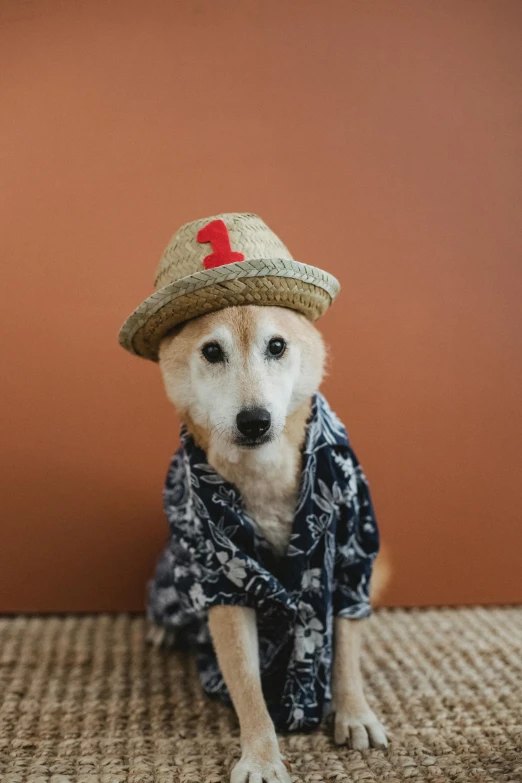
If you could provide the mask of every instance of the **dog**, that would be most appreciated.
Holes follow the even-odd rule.
[[[302,450],[314,395],[318,392],[325,370],[326,352],[322,337],[311,321],[295,310],[277,306],[258,306],[254,304],[228,307],[191,319],[169,331],[159,342],[158,361],[167,397],[174,405],[189,435],[204,453],[210,466],[239,492],[257,535],[265,540],[277,562],[282,560],[289,548],[299,488]],[[266,705],[261,682],[256,607],[217,604],[208,610],[208,625],[220,669],[239,720],[242,755],[231,774],[231,783],[289,783],[291,777],[280,753],[275,728]],[[365,699],[360,666],[360,655],[364,620],[336,616],[334,627],[334,656],[332,674],[334,742],[359,750],[371,747],[384,748],[388,745],[387,733]]]
[[[319,391],[327,352],[314,322],[328,309],[341,289],[338,280],[325,270],[295,260],[278,236],[256,214],[228,213],[188,222],[177,231],[163,253],[154,281],[155,289],[120,327],[119,342],[130,353],[159,363],[166,392],[182,419],[181,447],[173,456],[165,483],[164,504],[172,534],[149,585],[148,614],[156,643],[167,639],[193,644],[204,690],[233,704],[240,723],[241,758],[232,771],[231,783],[289,783],[289,772],[279,750],[276,729],[301,730],[317,726],[331,706],[335,741],[357,750],[388,745],[387,733],[365,699],[359,661],[363,623],[370,611],[370,578],[380,542],[367,482],[343,426]]]

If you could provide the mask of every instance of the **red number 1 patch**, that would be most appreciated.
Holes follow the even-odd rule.
[[[217,219],[204,226],[197,234],[197,241],[201,243],[210,243],[213,251],[203,259],[203,264],[205,269],[209,269],[230,263],[243,261],[245,256],[241,253],[232,251],[228,231],[226,226],[223,220]]]

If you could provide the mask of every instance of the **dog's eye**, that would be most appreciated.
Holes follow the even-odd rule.
[[[211,342],[204,345],[202,349],[202,353],[205,359],[210,363],[216,363],[224,361],[224,354],[222,349],[218,343],[214,342]]]
[[[286,348],[286,342],[281,338],[276,337],[276,338],[271,339],[268,345],[268,351],[269,355],[275,358],[280,358],[283,354]]]

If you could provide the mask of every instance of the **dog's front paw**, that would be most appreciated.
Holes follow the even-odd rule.
[[[242,758],[234,768],[232,772],[231,783],[292,783],[285,764],[281,760],[269,761],[260,760],[260,761],[246,759]]]
[[[370,747],[383,749],[387,747],[388,741],[385,729],[372,711],[368,710],[358,714],[343,710],[336,711],[334,726],[334,740],[336,744],[345,744],[354,750],[362,750]]]
[[[231,783],[290,783],[289,768],[288,762],[283,761],[279,752],[276,736],[263,740],[257,740],[254,745],[244,747],[241,759],[233,769],[231,777]]]

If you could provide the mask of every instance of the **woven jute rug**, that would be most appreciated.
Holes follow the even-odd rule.
[[[12,783],[228,783],[230,768],[239,755],[238,729],[233,711],[203,696],[191,656],[152,649],[145,643],[146,623],[142,616],[99,616],[0,619],[0,781]],[[328,728],[310,734],[295,734],[280,738],[283,751],[291,762],[293,781],[456,781],[461,782],[522,781],[522,608],[415,610],[380,610],[369,620],[364,662],[369,700],[393,736],[390,749],[356,752],[333,745]]]

